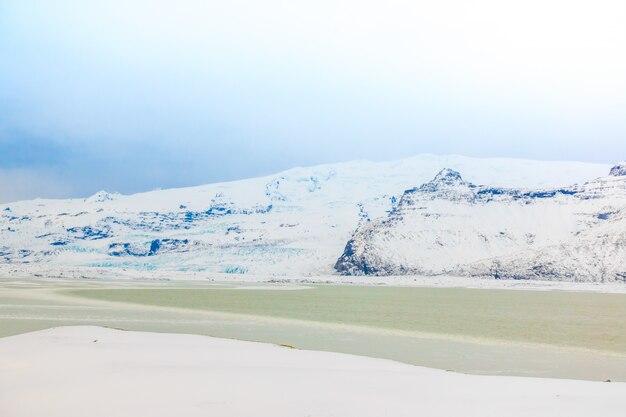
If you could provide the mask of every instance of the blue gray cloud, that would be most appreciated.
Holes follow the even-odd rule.
[[[270,173],[293,166],[357,159],[394,159],[422,152],[610,162],[626,158],[626,56],[625,5],[622,1],[576,2],[561,0],[533,0],[515,5],[494,0],[444,0],[440,2],[392,0],[384,3],[357,0],[302,2],[235,0],[227,2],[186,0],[176,1],[103,1],[55,0],[26,2],[6,0],[0,3],[0,162],[4,191],[20,182],[20,197],[53,196],[84,196],[101,189],[126,192],[227,180]],[[12,199],[15,194],[0,190],[0,200]]]

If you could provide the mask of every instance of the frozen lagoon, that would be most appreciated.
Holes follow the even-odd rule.
[[[2,279],[0,295],[0,337],[64,325],[96,325],[147,331],[197,334],[289,345],[304,349],[349,353],[395,360],[411,364],[473,374],[532,376],[596,380],[626,381],[626,295],[559,291],[521,291],[448,288],[410,288],[406,287],[317,285],[312,286],[215,284],[180,282],[157,283]]]

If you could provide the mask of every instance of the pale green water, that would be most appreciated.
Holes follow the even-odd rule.
[[[343,286],[317,286],[307,289],[284,291],[265,286],[261,290],[239,285],[235,287],[203,283],[155,283],[0,279],[0,337],[63,325],[94,325],[116,327],[131,330],[198,334],[273,343],[283,343],[306,349],[342,352],[391,359],[413,364],[468,373],[553,377],[598,380],[626,381],[626,295],[585,293]]]
[[[120,302],[275,317],[328,323],[352,325],[499,341],[511,341],[575,347],[626,353],[626,294],[616,294],[463,289],[453,288],[427,288],[348,286],[328,286],[318,286],[303,291],[263,290],[187,289],[104,289],[71,291],[78,296]]]

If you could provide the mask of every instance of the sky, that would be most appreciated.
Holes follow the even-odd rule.
[[[549,160],[575,160],[610,163],[626,159],[626,3],[622,0],[527,0],[518,2],[497,0],[343,0],[230,0],[226,1],[94,0],[0,0],[0,202],[39,197],[84,197],[103,190],[126,193],[223,181],[270,174],[287,168],[360,159],[391,160],[423,153],[513,157]]]

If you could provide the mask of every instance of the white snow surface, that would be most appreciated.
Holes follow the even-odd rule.
[[[393,275],[397,274],[494,276],[498,278],[562,280],[594,282],[626,282],[626,175],[615,169],[608,175],[574,186],[540,190],[514,189],[497,187],[477,186],[464,180],[458,172],[444,168],[431,182],[405,192],[397,206],[389,215],[362,225],[347,246],[344,254],[336,266],[345,273]]]
[[[556,417],[623,416],[626,409],[626,383],[492,376],[468,375],[408,365],[391,361],[336,353],[307,351],[280,346],[191,335],[130,332],[96,327],[78,326],[51,329],[0,339],[0,415],[10,417],[101,417],[213,416],[234,417],[270,415],[274,417],[325,416],[359,417],[404,416]]]
[[[48,200],[37,199],[0,205],[0,263],[6,272],[12,265],[36,273],[54,269],[97,268],[144,271],[172,271],[196,273],[228,273],[275,276],[309,276],[335,274],[334,265],[358,227],[387,216],[395,207],[405,191],[429,181],[444,167],[461,172],[466,181],[490,186],[535,189],[562,187],[608,175],[611,165],[573,162],[535,161],[512,159],[484,159],[455,156],[421,155],[398,161],[377,163],[362,161],[293,169],[266,177],[230,182],[128,195],[100,192],[86,199]],[[491,232],[497,233],[509,220],[516,236],[536,233],[538,229],[549,228],[555,232],[552,238],[537,237],[543,244],[577,232],[576,225],[562,222],[554,228],[550,220],[577,208],[565,208],[566,202],[558,208],[538,205],[530,215],[536,222],[519,222],[515,220],[523,211],[517,207],[499,207],[475,213]],[[476,252],[458,250],[455,254],[463,265],[476,260]],[[454,208],[434,200],[432,210],[450,211],[453,220]],[[401,242],[393,242],[386,248],[404,258]],[[463,226],[463,218],[457,216],[447,227]],[[468,274],[485,272],[485,268],[474,271],[457,269],[453,271]],[[510,248],[504,244],[496,250],[505,253]],[[462,245],[474,245],[473,238],[468,238]],[[516,241],[517,249],[525,249]]]

